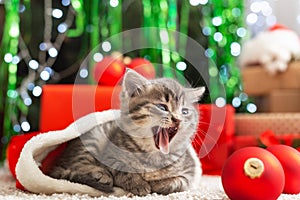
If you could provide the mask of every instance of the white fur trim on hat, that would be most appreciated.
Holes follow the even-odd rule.
[[[300,59],[300,43],[298,35],[294,31],[287,29],[275,29],[270,31],[261,32],[254,38],[244,43],[242,49],[241,54],[239,59],[241,67],[244,67],[254,65],[260,65],[273,75],[277,72],[282,72],[286,70],[289,62],[293,59]]]

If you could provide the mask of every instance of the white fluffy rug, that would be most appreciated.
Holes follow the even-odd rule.
[[[57,200],[107,200],[111,199],[116,200],[194,200],[215,200],[219,199],[224,200],[229,200],[222,188],[220,176],[203,176],[201,183],[198,190],[189,192],[176,193],[165,196],[155,194],[149,195],[145,197],[130,197],[132,198],[122,197],[119,198],[115,197],[99,197],[97,198],[86,195],[55,194],[51,195],[38,194],[39,195],[21,191],[15,188],[15,181],[5,166],[0,169],[0,200],[32,200],[36,199]],[[289,200],[300,199],[300,195],[284,195],[284,194],[280,196],[279,200]]]

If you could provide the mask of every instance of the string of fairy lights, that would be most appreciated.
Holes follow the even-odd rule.
[[[42,93],[42,85],[46,83],[49,79],[55,79],[58,81],[61,77],[59,73],[51,68],[56,61],[62,45],[67,35],[67,31],[72,24],[76,13],[74,6],[70,6],[72,2],[76,5],[83,3],[78,0],[73,1],[65,0],[61,1],[62,6],[68,7],[66,14],[60,9],[56,8],[52,8],[52,1],[44,0],[44,35],[43,40],[39,45],[39,51],[38,55],[32,55],[20,32],[20,19],[19,15],[27,10],[30,11],[30,1],[23,1],[22,3],[17,0],[6,0],[4,3],[6,14],[6,19],[3,37],[2,40],[3,52],[0,53],[3,55],[3,61],[1,64],[2,70],[7,68],[7,85],[7,90],[3,102],[6,102],[5,107],[1,109],[4,110],[4,122],[3,124],[4,134],[1,139],[2,143],[6,143],[12,133],[28,132],[32,129],[30,123],[27,119],[28,107],[33,104],[32,97],[39,97]],[[26,66],[27,64],[28,75],[21,80],[20,84],[17,85],[17,66],[23,59]],[[65,14],[65,19],[56,27],[58,33],[55,39],[53,41],[52,33],[54,27],[52,21],[61,19]]]
[[[204,12],[211,16],[206,18],[206,25],[203,29],[204,35],[208,36],[210,43],[209,47],[206,51],[206,55],[210,58],[209,76],[214,77],[219,76],[220,80],[220,83],[226,85],[226,98],[220,95],[219,87],[215,87],[210,91],[216,105],[223,106],[228,103],[232,104],[236,109],[245,112],[254,113],[257,111],[257,107],[243,90],[240,78],[239,70],[236,63],[237,59],[240,54],[242,42],[254,36],[260,32],[265,30],[269,27],[273,26],[277,21],[273,8],[273,1],[259,0],[245,0],[245,6],[238,1],[208,1],[207,4],[212,4],[211,7],[214,7],[214,13],[209,10]],[[217,79],[211,79],[211,85],[219,85]],[[226,5],[228,9],[224,9],[224,5]],[[229,53],[232,55],[225,55]]]
[[[248,31],[248,23],[245,19],[246,17],[244,13],[248,11],[242,2],[237,0],[229,1],[222,1],[214,0],[208,1],[206,5],[211,5],[209,6],[203,7],[204,22],[205,25],[202,30],[204,35],[208,37],[209,45],[205,52],[206,55],[209,59],[209,74],[211,78],[210,81],[210,93],[212,101],[219,107],[223,107],[227,104],[231,104],[239,112],[255,113],[257,109],[256,105],[251,100],[246,93],[243,92],[242,80],[241,79],[240,72],[237,61],[241,51],[241,46],[243,41],[248,39],[250,31]],[[225,94],[221,91],[222,86],[225,87]]]
[[[42,86],[50,80],[60,81],[63,72],[57,72],[52,68],[60,54],[63,43],[67,37],[78,37],[88,31],[90,39],[88,46],[92,48],[103,42],[100,50],[107,54],[111,53],[116,44],[104,41],[111,35],[122,31],[122,4],[122,0],[112,0],[103,2],[99,0],[90,0],[91,5],[101,3],[108,8],[101,11],[101,7],[84,4],[83,0],[61,0],[60,5],[68,9],[53,8],[52,1],[44,0],[44,31],[43,40],[39,44],[39,55],[32,55],[20,31],[20,14],[30,11],[30,1],[8,0],[0,1],[5,6],[6,18],[0,53],[3,58],[0,70],[4,72],[1,84],[6,85],[6,89],[2,96],[5,107],[0,107],[4,115],[4,134],[1,140],[5,144],[11,135],[31,131],[31,123],[27,120],[28,108],[33,104],[32,97],[38,97],[43,93]],[[250,102],[247,94],[243,93],[238,66],[236,62],[241,50],[242,40],[249,38],[249,33],[254,33],[262,29],[262,26],[268,26],[276,23],[276,18],[273,14],[271,5],[267,1],[257,0],[250,0],[245,3],[239,0],[188,0],[186,4],[182,3],[181,10],[181,21],[177,23],[178,18],[177,1],[173,0],[143,0],[144,11],[143,20],[146,26],[154,26],[162,29],[160,37],[162,46],[170,51],[156,52],[147,52],[154,63],[158,55],[165,65],[173,66],[180,72],[184,72],[188,66],[184,61],[179,59],[174,52],[179,51],[180,54],[185,54],[184,49],[176,50],[175,38],[163,36],[168,34],[167,29],[177,30],[188,35],[188,20],[190,7],[198,7],[203,16],[203,20],[198,24],[202,27],[202,32],[208,40],[208,47],[204,52],[209,59],[208,73],[212,78],[210,84],[211,101],[220,107],[229,103],[238,109],[242,104],[246,104],[244,112],[256,112],[256,106]],[[22,60],[27,64],[28,75],[17,84],[17,67]],[[82,68],[79,72],[80,78],[87,79],[89,75],[89,68]],[[98,62],[102,60],[105,55],[100,52],[96,52],[93,56],[94,61]],[[53,40],[52,29],[56,27],[57,35]],[[53,20],[61,20],[57,27],[53,25]],[[70,66],[66,69],[75,73],[74,67]],[[99,18],[99,12],[106,12],[105,16]],[[226,93],[222,95],[221,87],[225,87]],[[162,12],[157,14],[153,13],[157,9]],[[171,76],[168,71],[164,71],[167,76]],[[163,20],[167,20],[167,28]],[[152,19],[156,16],[157,22]],[[116,23],[108,23],[112,20]],[[75,28],[70,27],[75,24]],[[168,39],[167,43],[164,38]]]

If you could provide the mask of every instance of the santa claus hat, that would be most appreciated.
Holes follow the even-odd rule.
[[[258,34],[253,38],[245,42],[243,45],[240,57],[239,58],[240,66],[242,67],[254,65],[259,65],[266,69],[270,74],[274,74],[277,72],[282,72],[286,70],[288,66],[288,64],[292,59],[296,59],[300,58],[300,43],[298,34],[294,31],[281,24],[276,24],[267,30],[263,31]]]
[[[34,136],[25,144],[22,150],[15,169],[17,181],[27,190],[34,193],[52,194],[55,193],[73,193],[88,194],[92,196],[108,196],[108,194],[95,189],[87,185],[73,182],[66,180],[53,178],[43,173],[39,166],[39,165],[46,157],[50,151],[51,151],[59,145],[78,137],[79,137],[88,132],[96,126],[118,118],[120,114],[119,110],[106,110],[108,111],[97,112],[87,115],[77,120],[64,129],[56,131],[52,131]],[[114,192],[110,193],[110,195],[121,196],[129,193],[117,187],[114,187]]]
[[[280,30],[286,30],[293,31],[291,30],[287,27],[284,25],[280,24],[276,24],[272,26],[267,30],[271,31]]]

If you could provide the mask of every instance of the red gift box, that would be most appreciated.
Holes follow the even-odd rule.
[[[195,138],[192,144],[197,152],[202,164],[203,173],[206,174],[216,175],[220,175],[224,163],[232,151],[232,142],[234,134],[234,115],[235,111],[233,107],[227,104],[225,107],[218,107],[213,104],[207,104],[199,106],[200,114],[200,120],[198,130]]]
[[[295,147],[298,147],[300,144],[293,144],[300,139],[300,130],[299,126],[300,120],[300,113],[257,113],[255,114],[235,114],[235,129],[234,144],[233,149],[236,150],[244,147],[253,146],[268,146],[271,144],[276,144],[280,143]]]
[[[242,114],[235,114],[235,135],[251,135],[259,137],[260,134],[267,130],[271,130],[277,134],[296,133],[300,133],[300,113],[268,113]]]
[[[259,146],[259,138],[255,136],[251,135],[245,135],[243,136],[234,136],[233,141],[233,149],[234,151],[244,147],[255,146]]]
[[[72,122],[81,117],[92,112],[106,110],[111,108],[115,108],[115,109],[119,107],[119,96],[120,88],[118,87],[105,86],[89,85],[81,85],[47,85],[43,86],[43,91],[41,100],[40,129],[41,132],[44,132],[52,130],[58,130],[66,128]]]

